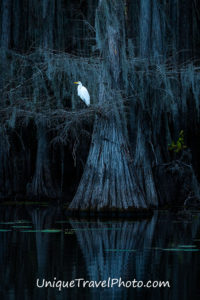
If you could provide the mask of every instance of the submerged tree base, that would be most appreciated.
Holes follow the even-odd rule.
[[[119,217],[142,218],[151,217],[153,214],[153,209],[150,208],[146,209],[140,209],[133,207],[129,207],[126,209],[113,208],[105,207],[101,209],[97,210],[98,209],[82,209],[78,210],[71,209],[68,207],[65,212],[67,216],[75,216],[82,217],[86,216],[91,217],[112,217],[121,218]]]

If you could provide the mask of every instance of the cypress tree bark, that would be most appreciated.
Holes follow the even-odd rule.
[[[11,172],[9,163],[10,145],[9,140],[7,134],[6,136],[6,132],[1,129],[0,132],[0,186],[1,188],[0,193],[0,197],[10,196],[10,192],[12,183],[11,184],[10,177]]]
[[[138,186],[136,176],[131,168],[126,131],[126,124],[124,120],[124,114],[122,100],[120,93],[120,89],[123,85],[123,81],[126,75],[122,68],[122,64],[125,60],[125,43],[124,20],[124,3],[121,1],[100,1],[96,13],[96,33],[97,45],[103,58],[102,67],[102,71],[100,76],[99,103],[110,100],[113,104],[113,111],[108,119],[104,119],[100,117],[96,117],[90,150],[84,172],[76,194],[70,206],[71,209],[89,209],[116,208],[125,209],[129,207],[146,207],[143,193]],[[109,84],[105,88],[105,82]]]
[[[10,44],[10,40],[11,26],[11,5],[12,1],[10,0],[2,0],[2,10],[1,33],[1,47],[8,48]]]
[[[54,198],[56,195],[53,183],[51,176],[49,158],[49,152],[47,140],[46,132],[45,128],[41,125],[37,124],[37,141],[38,139],[37,148],[37,154],[36,159],[35,172],[33,178],[33,179],[30,185],[28,185],[28,192],[30,195]]]
[[[181,1],[179,0],[178,2],[180,15],[179,16],[178,20],[179,24],[178,45],[179,55],[179,61],[182,63],[187,60],[193,58],[193,19],[192,12],[193,2],[191,1]]]

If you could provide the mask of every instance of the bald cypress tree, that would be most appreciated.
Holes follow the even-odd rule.
[[[123,1],[99,1],[96,13],[96,20],[95,24],[96,34],[96,42],[102,58],[102,63],[99,81],[99,91],[98,100],[100,105],[107,101],[112,101],[113,106],[113,110],[107,119],[97,116],[95,121],[91,145],[88,157],[82,178],[75,196],[70,206],[71,209],[89,209],[116,208],[125,209],[129,207],[146,207],[146,205],[142,190],[139,187],[136,175],[132,167],[129,152],[129,148],[121,89],[125,89],[126,75],[126,62],[124,14],[124,5]]]

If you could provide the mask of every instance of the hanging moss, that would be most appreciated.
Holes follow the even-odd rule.
[[[194,195],[198,195],[198,185],[195,174],[199,175],[200,164],[198,159],[200,146],[199,137],[199,103],[200,91],[199,54],[198,50],[200,38],[198,29],[200,22],[196,4],[173,1],[142,0],[132,1],[74,1],[70,3],[59,1],[14,1],[1,2],[0,51],[0,66],[3,74],[0,78],[1,99],[0,110],[0,130],[1,134],[0,159],[0,177],[1,197],[28,193],[36,196],[54,197],[65,196],[70,189],[70,196],[75,195],[71,208],[89,208],[116,207],[120,208],[157,206],[162,202],[159,178],[163,164],[175,164],[168,150],[168,144],[177,139],[180,131],[184,129],[184,140],[192,155],[189,163],[194,165],[192,187]],[[91,107],[85,108],[78,97],[73,81],[81,80],[91,94]],[[188,163],[188,155],[183,155],[180,163]],[[162,188],[168,190],[166,175],[163,175],[167,186]],[[186,192],[181,198],[189,197]]]

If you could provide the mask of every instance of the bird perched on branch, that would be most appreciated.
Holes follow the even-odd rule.
[[[73,82],[78,85],[77,90],[78,95],[84,102],[88,107],[90,104],[90,96],[88,90],[84,87],[80,81],[76,82]]]

